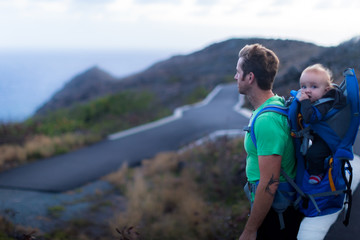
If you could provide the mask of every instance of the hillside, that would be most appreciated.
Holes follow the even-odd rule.
[[[156,63],[147,69],[143,71],[125,78],[116,79],[100,69],[96,67],[89,70],[73,78],[46,103],[37,111],[37,115],[53,110],[71,106],[76,103],[86,102],[93,99],[106,95],[126,90],[131,90],[138,91],[149,90],[158,96],[158,101],[172,109],[178,106],[185,104],[188,97],[200,88],[210,91],[216,84],[234,81],[235,67],[239,50],[246,44],[259,43],[275,51],[278,55],[281,61],[276,88],[280,90],[286,88],[290,80],[288,79],[289,73],[297,73],[310,60],[320,55],[328,49],[309,43],[299,41],[251,38],[252,39],[232,39],[222,42],[213,44],[199,51],[186,55],[182,55],[174,56],[164,61]]]
[[[0,153],[0,171],[31,161],[71,151],[98,141],[112,133],[127,129],[168,116],[175,107],[200,101],[219,83],[235,82],[234,77],[238,51],[245,45],[258,42],[274,50],[280,58],[280,67],[274,87],[274,92],[285,96],[289,95],[289,90],[298,88],[298,80],[302,69],[311,64],[319,62],[329,67],[333,71],[337,84],[342,78],[342,73],[345,68],[354,67],[359,77],[360,49],[360,42],[358,36],[335,47],[320,47],[313,44],[290,40],[256,39],[232,39],[222,42],[213,44],[199,51],[186,55],[174,56],[164,61],[156,63],[144,71],[125,78],[116,78],[97,67],[92,68],[74,77],[46,103],[38,111],[36,115],[22,123],[9,124],[0,126]]]
[[[93,67],[82,73],[76,76],[70,81],[59,91],[52,97],[50,101],[44,104],[37,112],[42,113],[50,109],[53,110],[69,106],[75,103],[79,103],[86,102],[92,99],[112,93],[113,93],[112,88],[114,84],[117,79],[113,77],[109,74],[97,67]]]
[[[277,83],[281,82],[285,82],[285,79],[288,79],[287,84],[283,85],[275,84],[275,88],[284,96],[289,89],[296,89],[298,86],[298,80],[301,74],[301,70],[310,65],[317,63],[321,63],[329,68],[333,73],[334,83],[340,83],[343,79],[343,71],[347,68],[354,68],[354,69],[358,77],[360,74],[360,37],[355,37],[335,47],[326,48],[317,55],[308,59],[304,64],[300,65],[300,68],[289,68],[286,74],[282,76],[279,76]]]
[[[311,63],[320,62],[329,67],[333,72],[335,81],[338,81],[342,79],[342,72],[347,68],[354,68],[358,77],[360,72],[360,37],[355,37],[345,42],[336,47],[333,47],[328,49],[315,58],[310,60],[309,64]]]

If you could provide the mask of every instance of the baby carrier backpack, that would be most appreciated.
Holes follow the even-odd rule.
[[[322,120],[314,124],[305,127],[299,113],[300,102],[296,99],[297,91],[291,91],[292,99],[287,107],[275,105],[269,105],[265,107],[254,116],[251,125],[247,128],[250,133],[251,138],[256,148],[256,140],[254,130],[254,124],[258,116],[265,112],[275,112],[287,116],[290,127],[296,154],[297,164],[296,180],[291,179],[282,169],[281,173],[296,192],[296,198],[292,200],[293,205],[298,208],[305,216],[310,217],[320,216],[334,213],[342,209],[344,205],[347,207],[343,223],[347,226],[349,221],[352,199],[351,185],[352,179],[352,168],[350,162],[354,157],[352,148],[359,128],[360,119],[359,112],[359,86],[353,69],[348,69],[344,71],[344,80],[338,87],[343,93],[346,98],[346,106],[340,109],[331,109]],[[318,134],[328,145],[332,152],[330,157],[326,161],[326,170],[323,180],[318,184],[308,184],[309,174],[306,169],[306,164],[305,159],[302,153],[306,147],[310,129]],[[278,191],[282,191],[279,186]]]

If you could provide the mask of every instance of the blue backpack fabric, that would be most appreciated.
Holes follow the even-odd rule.
[[[339,88],[346,97],[346,106],[340,109],[331,109],[322,120],[317,123],[306,126],[301,120],[299,113],[300,104],[296,97],[298,91],[291,91],[292,100],[287,107],[275,105],[269,105],[265,107],[254,116],[251,124],[248,128],[252,140],[256,148],[256,140],[254,128],[254,124],[258,116],[265,112],[275,112],[287,116],[290,127],[296,154],[297,168],[296,179],[294,180],[287,176],[285,172],[281,170],[281,174],[286,178],[288,182],[297,192],[297,198],[293,203],[305,216],[310,217],[320,216],[334,213],[341,210],[345,204],[348,207],[345,215],[344,225],[348,225],[350,216],[352,196],[351,188],[352,176],[352,170],[350,162],[354,157],[352,147],[355,141],[360,122],[359,89],[358,82],[355,75],[354,69],[348,69],[344,71],[344,79]],[[320,184],[308,184],[309,174],[306,169],[306,163],[303,154],[305,141],[309,136],[310,129],[318,134],[328,145],[331,150],[332,154],[326,161],[327,167],[326,173]]]

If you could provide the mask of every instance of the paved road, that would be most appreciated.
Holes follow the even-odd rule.
[[[247,124],[248,119],[242,115],[234,111],[234,105],[238,103],[239,97],[234,84],[219,88],[213,92],[212,96],[199,105],[178,110],[175,114],[167,119],[117,134],[112,135],[109,139],[89,147],[67,154],[32,163],[0,174],[0,188],[21,189],[50,192],[61,192],[79,187],[95,180],[117,169],[126,161],[130,164],[136,164],[142,159],[151,157],[161,151],[176,150],[191,142],[217,130],[240,129]],[[356,200],[360,198],[359,188],[354,194],[352,214],[349,227],[345,228],[342,224],[341,214],[338,219],[336,215],[328,217],[311,219],[304,224],[304,230],[313,226],[317,229],[324,229],[318,232],[318,237],[314,238],[316,233],[305,232],[299,239],[324,239],[328,240],[347,239],[358,239],[360,235],[360,230],[357,226],[360,219],[360,202]],[[354,147],[355,154],[360,155],[360,141],[358,137]],[[360,176],[360,171],[355,174]],[[336,220],[335,224],[331,225]]]
[[[25,165],[0,174],[0,187],[6,188],[21,189],[51,192],[61,192],[79,187],[89,182],[91,182],[117,169],[126,161],[130,164],[135,164],[143,159],[153,157],[157,152],[165,151],[176,150],[185,145],[212,132],[222,129],[237,129],[247,124],[248,120],[240,114],[234,111],[233,108],[239,100],[239,96],[235,84],[230,84],[216,89],[204,103],[190,108],[177,111],[177,115],[173,117],[166,123],[153,128],[149,128],[141,131],[135,131],[131,134],[120,137],[114,137],[113,140],[106,140],[86,148],[70,153]]]

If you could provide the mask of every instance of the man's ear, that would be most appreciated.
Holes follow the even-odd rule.
[[[249,78],[249,83],[253,83],[255,81],[255,77],[253,73],[251,72],[248,74]]]

